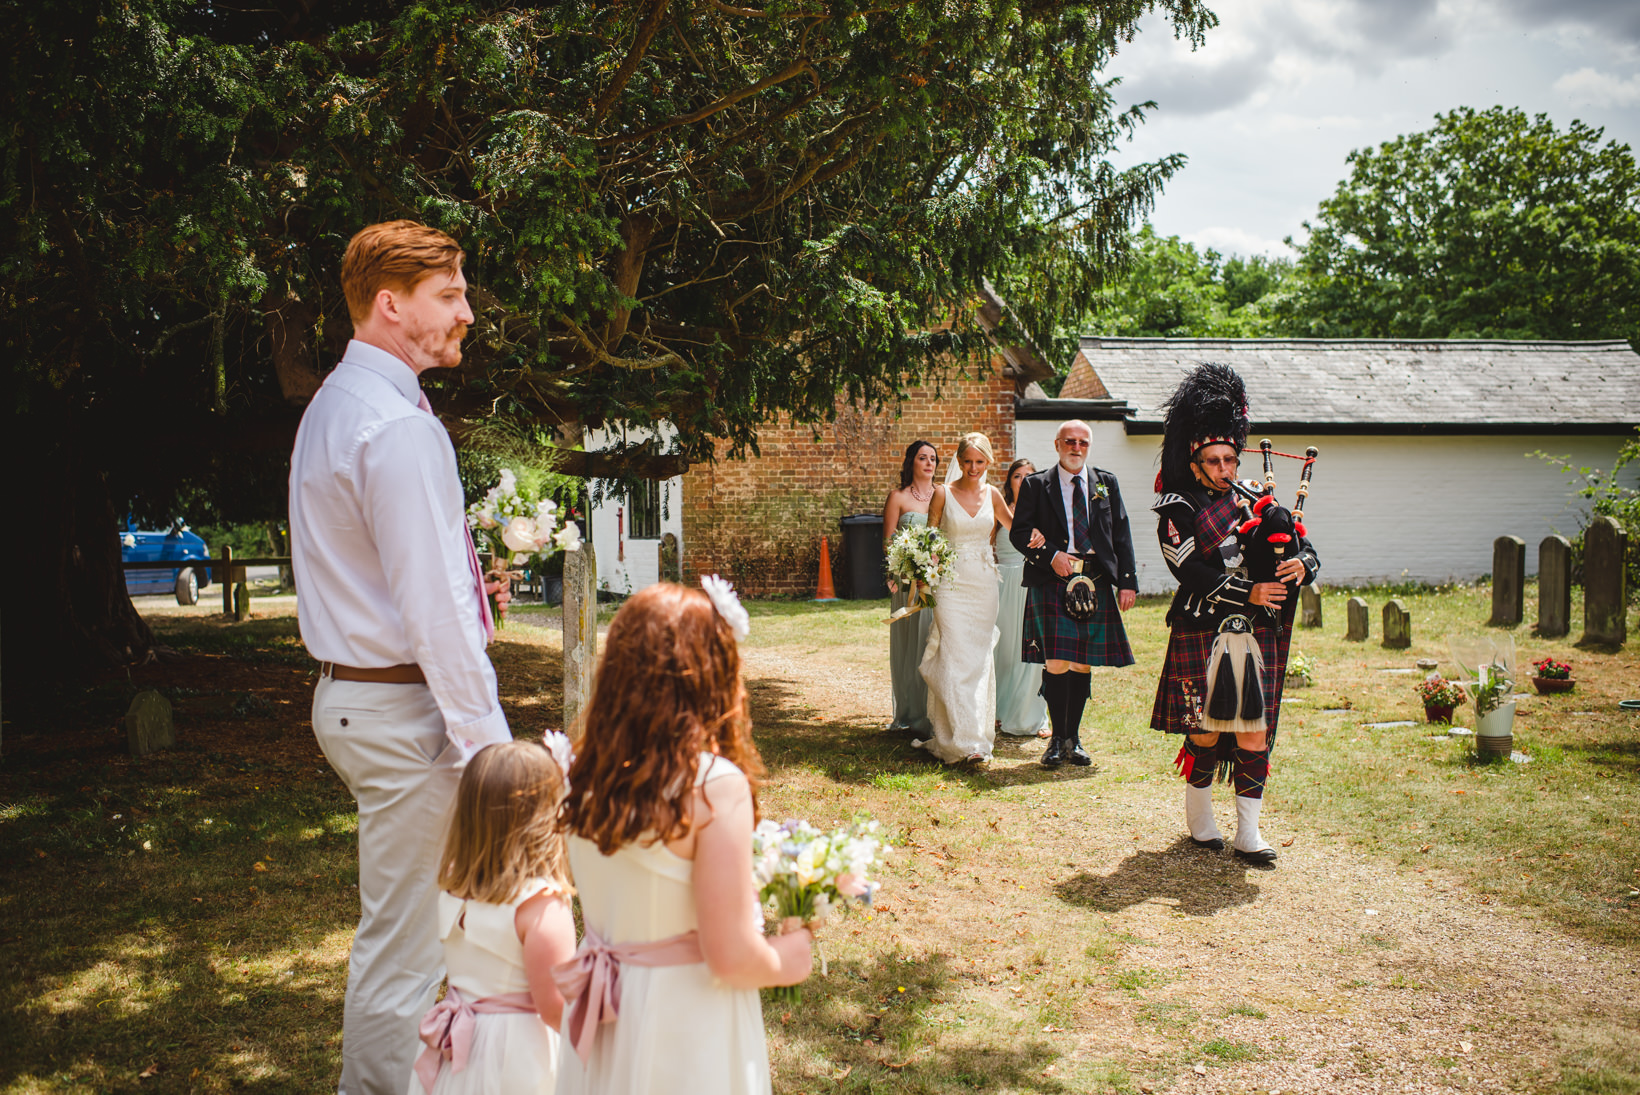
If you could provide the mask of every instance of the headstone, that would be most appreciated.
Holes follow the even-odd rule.
[[[674,583],[681,583],[681,555],[676,535],[668,531],[659,541],[659,572],[661,580]]]
[[[247,582],[243,580],[235,583],[233,592],[234,614],[236,621],[242,622],[248,620],[251,614],[251,597]]]
[[[1583,643],[1622,645],[1626,639],[1627,596],[1625,562],[1627,535],[1609,515],[1593,518],[1585,533],[1584,562],[1584,586],[1585,598]]]
[[[575,727],[579,715],[589,700],[592,692],[597,656],[597,570],[594,550],[591,541],[584,541],[577,550],[565,553],[562,614],[563,626],[563,718],[566,731]]]
[[[1537,633],[1542,639],[1568,635],[1570,622],[1571,570],[1571,548],[1566,538],[1552,534],[1541,541],[1539,551],[1538,593],[1539,599]]]
[[[1411,618],[1403,603],[1398,599],[1392,599],[1384,607],[1382,612],[1383,632],[1382,645],[1387,648],[1396,649],[1405,649],[1411,646]]]
[[[1493,585],[1493,604],[1489,626],[1514,627],[1522,622],[1525,569],[1525,547],[1523,539],[1513,536],[1500,536],[1494,542],[1492,581]]]
[[[1365,641],[1369,635],[1368,605],[1361,597],[1351,597],[1347,603],[1347,630],[1345,638],[1349,641]]]
[[[1300,626],[1304,628],[1321,628],[1323,624],[1322,601],[1318,590],[1313,586],[1303,586],[1300,591]]]
[[[158,691],[144,690],[134,698],[126,714],[126,724],[129,752],[134,757],[140,757],[159,750],[173,748],[176,743],[171,704]]]

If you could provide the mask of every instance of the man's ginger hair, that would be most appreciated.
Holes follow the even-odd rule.
[[[461,269],[464,255],[459,243],[445,232],[408,220],[396,220],[371,225],[358,232],[351,240],[343,257],[341,281],[351,319],[356,327],[369,319],[375,297],[383,289],[409,293],[424,278],[441,271],[455,272]]]

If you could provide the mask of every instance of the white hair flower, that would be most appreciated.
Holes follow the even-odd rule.
[[[548,730],[543,733],[542,744],[553,758],[567,782],[567,774],[574,757],[571,741],[562,731]]]
[[[729,626],[737,642],[743,641],[749,633],[749,616],[735,593],[731,584],[717,574],[701,576],[700,584],[712,602],[715,608]]]

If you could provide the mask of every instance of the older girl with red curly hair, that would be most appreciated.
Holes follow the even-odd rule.
[[[709,577],[708,592],[669,584],[654,585],[625,602],[610,627],[563,809],[571,867],[581,901],[586,934],[574,960],[555,971],[569,1003],[562,1030],[569,1047],[559,1070],[559,1095],[664,1095],[671,1092],[764,1093],[771,1091],[758,988],[802,982],[811,968],[811,933],[805,928],[765,937],[752,871],[751,844],[762,764],[753,744],[737,644],[746,616],[725,582]]]

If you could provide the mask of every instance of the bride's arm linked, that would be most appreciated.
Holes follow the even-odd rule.
[[[695,792],[694,816],[706,819],[695,827],[694,890],[701,950],[714,977],[733,988],[755,988],[796,984],[810,975],[812,933],[806,928],[769,938],[762,933],[751,863],[753,816],[750,792],[744,776],[737,772],[733,776],[716,779]]]

